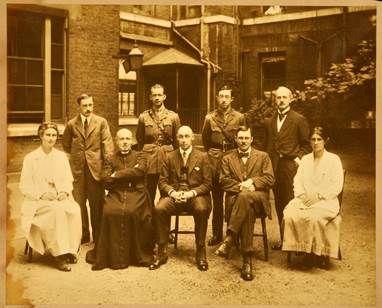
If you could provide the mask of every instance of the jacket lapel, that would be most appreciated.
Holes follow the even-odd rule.
[[[240,181],[243,181],[243,176],[241,171],[241,167],[240,167],[243,162],[242,162],[241,158],[239,158],[238,154],[238,150],[236,149],[234,153],[234,155],[232,155],[232,168],[237,177]]]
[[[179,177],[180,179],[181,172],[181,168],[183,165],[183,160],[181,156],[180,150],[178,148],[176,151],[176,154],[174,159],[175,167],[178,179]]]
[[[198,160],[198,156],[194,149],[192,149],[192,150],[189,157],[187,162],[188,170],[188,176],[194,168]]]
[[[85,136],[86,138],[83,125],[81,120],[81,116],[79,115],[78,115],[75,122],[75,127],[85,139]]]
[[[277,129],[277,111],[276,113],[271,120],[271,124],[273,135],[276,136],[278,134]]]
[[[90,123],[88,129],[87,136],[88,136],[93,132],[97,125],[97,120],[94,114],[93,115],[91,118]]]
[[[281,134],[284,130],[286,130],[288,126],[292,123],[291,116],[292,118],[292,110],[289,110],[287,115],[286,116],[286,117],[282,126],[281,127],[279,132],[277,133]],[[276,116],[277,118],[277,113]]]
[[[252,148],[251,147],[251,151],[246,163],[247,165],[247,167],[248,175],[252,174],[252,170],[254,167],[255,163],[257,159],[257,156],[254,149]]]

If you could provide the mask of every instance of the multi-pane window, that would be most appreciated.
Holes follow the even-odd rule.
[[[137,116],[136,103],[136,71],[130,71],[126,73],[121,63],[120,62],[119,71],[119,117],[121,118],[133,116]]]
[[[7,93],[8,119],[9,123],[40,123],[47,120],[62,120],[64,112],[64,49],[65,42],[64,35],[64,18],[60,17],[45,16],[41,14],[9,9],[7,13]]]
[[[268,91],[273,91],[279,86],[285,83],[286,79],[286,58],[284,53],[275,53],[273,54],[260,55],[261,81],[261,93]]]

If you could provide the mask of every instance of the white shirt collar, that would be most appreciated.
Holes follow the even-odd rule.
[[[184,151],[183,149],[179,148],[180,150],[181,156],[183,156],[183,153],[186,152],[187,154],[187,156],[189,156],[192,150],[192,146],[191,145],[189,149],[188,147],[188,149]]]
[[[289,113],[290,107],[291,106],[288,107],[284,110],[281,112],[278,110],[277,109],[278,113],[279,114],[283,114],[283,115],[287,113],[288,111]]]
[[[85,115],[80,114],[82,123],[84,126],[85,119],[87,119],[88,123],[89,125],[92,117],[92,115],[91,115],[87,117],[83,116]]]
[[[244,152],[239,149],[238,150],[239,153],[248,153],[250,156],[251,151],[251,147],[250,146],[248,150]]]

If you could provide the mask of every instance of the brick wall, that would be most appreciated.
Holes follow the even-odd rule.
[[[67,115],[69,119],[77,114],[77,107],[76,98],[83,93],[87,93],[93,96],[95,104],[94,111],[108,120],[113,133],[116,131],[118,124],[118,60],[111,56],[119,54],[119,26],[120,22],[118,5],[81,5],[79,10],[77,7],[75,14],[69,14],[68,45],[68,106]]]

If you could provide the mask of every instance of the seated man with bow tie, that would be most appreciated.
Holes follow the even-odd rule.
[[[196,149],[191,145],[194,138],[191,128],[187,126],[181,126],[177,133],[177,138],[180,148],[168,154],[164,162],[159,180],[159,187],[162,196],[167,196],[160,199],[154,210],[154,222],[156,234],[156,241],[158,245],[158,251],[155,259],[149,268],[153,270],[158,268],[168,260],[167,252],[168,238],[170,230],[170,216],[181,211],[187,211],[193,214],[195,223],[196,255],[196,263],[199,270],[204,271],[208,270],[208,264],[206,258],[205,240],[206,236],[209,215],[211,211],[211,203],[210,194],[212,179],[212,175],[208,160],[207,154]]]
[[[269,201],[269,191],[274,183],[274,175],[270,159],[267,153],[255,149],[251,147],[253,139],[250,129],[241,125],[236,134],[236,141],[238,149],[223,158],[220,175],[220,182],[226,194],[226,208],[225,217],[228,224],[227,231],[227,235],[222,245],[217,249],[216,254],[228,258],[230,254],[231,247],[236,242],[236,238],[240,236],[241,250],[243,257],[243,266],[241,272],[241,277],[245,280],[253,280],[252,268],[253,234],[255,218],[265,213],[269,217],[271,217],[271,209]]]

